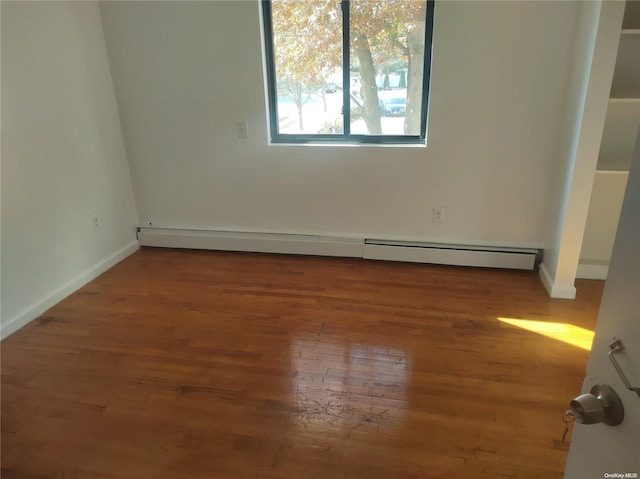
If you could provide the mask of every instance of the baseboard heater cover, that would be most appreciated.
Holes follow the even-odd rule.
[[[138,240],[142,246],[217,250],[250,252],[350,257],[363,258],[363,240],[351,238],[293,234],[262,233],[180,229],[140,227],[138,231]]]
[[[366,259],[494,268],[534,270],[541,260],[541,251],[536,249],[462,245],[450,244],[397,241],[314,235],[220,231],[146,227],[138,227],[138,239],[141,246],[218,250],[269,253],[312,255],[362,258]]]
[[[462,266],[531,270],[535,269],[541,260],[541,251],[534,249],[462,245],[430,243],[392,241],[370,239],[365,241],[363,258],[370,259],[438,264]]]

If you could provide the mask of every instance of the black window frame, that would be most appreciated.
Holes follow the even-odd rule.
[[[426,0],[425,46],[420,135],[370,135],[354,134],[350,132],[351,122],[350,111],[351,107],[350,88],[344,86],[350,84],[350,0],[341,0],[342,16],[343,80],[343,120],[344,130],[342,134],[292,134],[279,132],[279,120],[277,106],[277,92],[271,6],[271,0],[262,0],[262,9],[265,47],[267,83],[267,89],[271,143],[312,143],[357,144],[415,144],[424,145],[426,141],[426,133],[430,87],[432,47],[435,0]]]

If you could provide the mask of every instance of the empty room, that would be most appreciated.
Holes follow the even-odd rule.
[[[640,473],[640,141],[640,1],[415,0],[1,1],[1,475],[3,479],[387,478],[560,479],[637,478]]]

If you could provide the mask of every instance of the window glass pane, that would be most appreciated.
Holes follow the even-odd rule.
[[[273,0],[272,7],[273,38],[277,96],[277,110],[280,134],[342,134],[344,129],[342,119],[342,14],[339,3],[335,0]]]
[[[352,0],[350,14],[351,96],[351,134],[383,135],[419,135],[421,123],[425,41],[426,1],[412,0]]]

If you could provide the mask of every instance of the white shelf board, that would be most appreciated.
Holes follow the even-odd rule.
[[[640,29],[624,29],[621,31],[622,35],[640,35]]]
[[[610,98],[609,101],[611,103],[640,103],[640,98]]]
[[[607,157],[599,156],[598,160],[597,165],[596,173],[604,173],[608,174],[615,173],[628,173],[630,166],[630,159],[622,157]]]

